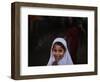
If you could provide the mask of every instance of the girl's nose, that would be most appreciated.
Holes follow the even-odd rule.
[[[59,56],[59,52],[56,52],[56,55]]]

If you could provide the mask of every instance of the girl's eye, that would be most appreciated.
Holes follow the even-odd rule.
[[[55,52],[57,52],[57,50],[55,49],[52,50]]]
[[[59,52],[62,52],[62,50],[59,50]]]

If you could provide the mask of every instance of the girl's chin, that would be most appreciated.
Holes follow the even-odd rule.
[[[59,61],[63,58],[55,58],[55,61]]]

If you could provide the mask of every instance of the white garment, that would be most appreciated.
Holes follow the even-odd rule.
[[[56,38],[53,42],[51,48],[50,57],[49,61],[47,65],[52,65],[52,64],[55,60],[55,59],[52,53],[52,49],[53,45],[57,42],[61,42],[64,46],[66,49],[66,50],[62,59],[59,60],[58,65],[72,65],[73,63],[72,59],[71,58],[70,54],[67,47],[67,42],[62,38]]]

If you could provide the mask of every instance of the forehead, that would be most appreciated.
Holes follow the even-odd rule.
[[[56,49],[63,49],[62,46],[58,45],[59,44],[54,44],[53,48]]]

